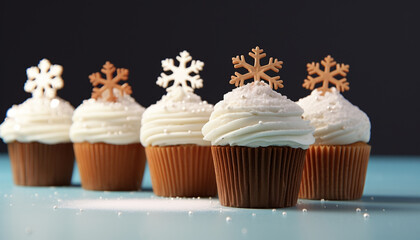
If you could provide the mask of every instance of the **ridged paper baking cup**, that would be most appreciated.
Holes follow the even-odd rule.
[[[217,192],[215,176],[210,146],[186,145],[178,145],[174,146],[152,146],[146,147],[146,152],[149,165],[154,194],[159,196],[170,197],[202,197],[215,196]]]
[[[81,178],[82,188],[89,190],[112,191],[134,191],[140,189],[143,177],[146,162],[144,148],[140,143],[121,145],[117,145],[102,143],[93,143],[83,142],[81,143],[74,143],[75,155]]]
[[[365,143],[356,143],[348,145],[314,145],[309,148],[307,152],[306,159],[299,196],[299,198],[312,199],[339,200],[353,200],[362,198],[371,146]]]
[[[214,161],[219,199],[222,206],[249,208],[277,208],[288,207],[296,205],[305,157],[305,150],[299,148],[281,147],[260,147],[256,148],[236,146],[212,146],[212,152]]]
[[[72,143],[51,144],[45,144],[37,142],[24,143],[15,141],[8,144],[8,149],[13,175],[13,180],[16,185],[29,186],[57,186],[70,185],[74,166],[74,156]]]

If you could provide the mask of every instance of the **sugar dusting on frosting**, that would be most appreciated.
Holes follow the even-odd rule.
[[[224,99],[215,105],[214,110],[208,123],[204,126],[202,130],[205,140],[211,141],[213,145],[225,145],[254,147],[277,146],[290,146],[290,147],[307,149],[314,141],[312,134],[313,130],[308,121],[302,120],[301,117],[303,110],[295,103],[279,93],[272,90],[269,85],[261,81],[257,81],[235,89],[224,95]]]
[[[299,100],[297,103],[304,109],[303,118],[311,121],[311,125],[315,128],[314,136],[316,140],[315,144],[336,145],[343,145],[358,142],[368,142],[370,139],[370,121],[367,115],[356,106],[353,105],[340,94],[336,88],[331,88],[331,92],[326,92],[325,95],[320,91],[316,89],[308,96]]]
[[[70,142],[69,134],[69,130],[71,123],[71,119],[74,108],[66,101],[57,97],[51,99],[44,97],[37,97],[35,98],[30,98],[21,104],[12,106],[8,111],[5,120],[0,127],[0,135],[6,143],[14,141],[27,142],[35,141],[47,144],[53,144],[66,142]]]
[[[161,146],[185,144],[210,145],[209,141],[204,141],[201,131],[202,126],[207,122],[214,107],[205,101],[201,101],[201,97],[189,91],[185,91],[182,87],[177,86],[163,96],[161,100],[147,108],[143,116],[142,123],[142,127],[140,132],[141,142],[145,146]]]
[[[114,94],[117,98],[115,102],[108,101],[104,98],[92,99],[85,100],[75,111],[73,117],[73,124],[70,129],[70,137],[73,142],[82,142],[86,141],[92,143],[102,142],[112,144],[120,145],[140,142],[139,136],[139,132],[141,124],[141,118],[145,108],[138,104],[131,96],[124,94],[122,97],[117,89],[114,89]]]

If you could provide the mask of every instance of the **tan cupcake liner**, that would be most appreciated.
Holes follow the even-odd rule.
[[[57,186],[70,185],[74,166],[74,156],[72,143],[51,144],[45,144],[37,142],[22,143],[22,142],[15,141],[8,143],[8,149],[13,175],[13,180],[16,185],[27,186]]]
[[[219,199],[222,206],[249,208],[277,208],[288,207],[296,205],[298,196],[305,156],[305,150],[299,148],[281,147],[260,147],[256,148],[236,146],[212,146],[212,152],[214,161]]]
[[[202,197],[215,196],[217,192],[214,169],[210,146],[186,145],[177,145],[175,146],[150,146],[146,147],[146,151],[154,193],[159,196],[170,197]]]
[[[362,198],[371,146],[365,143],[359,143],[347,145],[313,145],[308,149],[303,174],[299,198],[312,199],[339,200],[353,200]]]
[[[144,147],[139,143],[123,145],[117,145],[102,143],[93,143],[83,142],[81,143],[74,143],[74,149],[81,178],[81,183],[83,188],[89,190],[112,191],[134,191],[140,189],[144,172],[146,159],[145,158]]]

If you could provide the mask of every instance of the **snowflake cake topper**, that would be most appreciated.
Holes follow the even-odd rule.
[[[321,91],[321,95],[324,95],[328,90],[330,93],[329,83],[333,83],[339,92],[343,92],[349,89],[349,83],[345,77],[349,71],[349,65],[342,64],[337,64],[332,57],[329,55],[323,59],[325,60],[321,60],[321,64],[325,67],[323,72],[320,68],[320,64],[313,62],[307,64],[307,70],[309,74],[305,80],[302,86],[307,89],[313,90],[316,84],[322,82],[322,86],[317,89]],[[343,78],[340,79],[334,78],[340,74]],[[336,68],[332,71],[331,67],[335,67]],[[318,77],[311,77],[316,74]]]
[[[268,64],[261,66],[260,60],[265,57],[266,57],[266,53],[263,53],[263,49],[260,49],[257,45],[257,47],[251,50],[253,51],[248,53],[250,57],[254,58],[254,67],[246,62],[244,55],[238,56],[232,58],[232,63],[234,64],[234,68],[244,68],[248,70],[248,73],[242,75],[238,72],[231,76],[230,84],[235,84],[235,86],[243,86],[245,80],[253,78],[255,82],[261,81],[261,79],[265,80],[269,83],[270,87],[276,89],[283,88],[283,82],[280,78],[280,76],[271,77],[264,72],[271,70],[275,72],[279,72],[282,67],[283,62],[276,59],[271,58],[270,56]]]
[[[194,89],[203,87],[203,81],[200,77],[199,72],[203,69],[204,63],[198,60],[193,60],[189,53],[186,51],[182,51],[176,58],[179,63],[178,67],[174,65],[174,60],[168,58],[161,61],[162,67],[164,71],[170,71],[173,73],[169,75],[161,73],[156,83],[161,87],[166,88],[167,92],[173,91],[172,90],[180,85],[185,91],[192,92]],[[173,85],[169,88],[168,85],[173,80]],[[191,61],[191,63],[187,68],[187,63]],[[191,73],[195,73],[196,75],[191,76]],[[188,82],[189,82],[191,86],[188,86]]]
[[[50,61],[46,59],[43,59],[39,62],[38,67],[34,66],[27,69],[27,75],[28,79],[24,86],[24,91],[31,93],[33,98],[38,98],[45,97],[51,99],[56,97],[56,91],[64,86],[64,82],[61,76],[63,70],[62,66],[58,65],[51,65]]]
[[[99,72],[93,73],[89,76],[90,81],[94,87],[92,94],[92,98],[97,99],[103,97],[102,95],[108,90],[107,101],[115,102],[118,98],[114,93],[114,89],[120,90],[122,96],[125,94],[130,95],[132,92],[131,86],[126,83],[122,85],[117,84],[121,81],[125,81],[128,80],[129,70],[124,68],[117,68],[111,63],[108,60],[103,66],[101,72],[106,75],[106,79],[102,78],[101,74]],[[100,84],[104,85],[99,88],[95,87]],[[118,71],[115,77],[113,76],[115,71]]]

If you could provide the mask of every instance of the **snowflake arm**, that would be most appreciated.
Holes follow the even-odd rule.
[[[322,75],[323,71],[320,69],[320,65],[319,63],[311,62],[313,63],[308,63],[307,66],[307,70],[310,75],[319,74],[317,75]]]
[[[191,89],[193,89],[202,88],[203,86],[203,81],[200,77],[199,75],[194,75],[196,76],[189,76],[188,79],[190,81],[191,85]]]
[[[330,72],[331,67],[333,67],[337,64],[334,60],[329,54],[327,57],[325,57],[322,61],[321,59],[321,64],[324,66],[325,70]]]
[[[341,64],[337,64],[335,70],[331,72],[331,75],[335,76],[340,75],[344,77],[348,75],[347,74],[349,71],[349,65]]]
[[[265,71],[271,70],[275,72],[279,72],[282,67],[283,62],[282,61],[278,61],[278,59],[275,59],[273,63],[273,57],[270,57],[269,62],[268,64],[262,67],[260,72],[261,78],[269,82],[271,88],[273,88],[276,90],[279,88],[283,88],[283,82],[284,81],[280,80],[280,76],[271,77],[266,74]]]
[[[117,70],[117,74],[113,79],[112,81],[115,83],[118,83],[120,81],[127,81],[128,79],[129,74],[129,70],[124,68],[118,68]]]
[[[241,86],[243,85],[245,80],[249,79],[254,77],[255,68],[251,65],[246,62],[244,55],[240,55],[242,56],[237,56],[232,58],[232,63],[234,64],[234,68],[244,68],[248,70],[248,73],[244,74],[240,74],[239,72],[235,72],[234,75],[231,76],[231,80],[228,82],[231,84],[235,84],[236,87]]]
[[[35,98],[39,98],[43,96],[43,89],[39,87],[36,81],[27,79],[29,80],[24,84],[24,90],[27,92],[31,92],[33,97]]]
[[[51,77],[60,77],[63,71],[63,67],[59,65],[53,65],[49,68],[48,75]]]
[[[176,70],[176,68],[174,64],[174,60],[172,59],[168,59],[168,58],[166,59],[161,61],[162,67],[164,71],[172,71]]]
[[[313,90],[316,84],[323,81],[322,77],[318,76],[319,77],[314,78],[308,74],[307,79],[305,79],[303,84],[302,86],[307,89]]]
[[[336,87],[338,91],[343,92],[349,90],[349,83],[346,78],[341,78],[343,79],[337,80],[335,77],[334,79],[333,77],[332,82]],[[331,75],[334,76],[340,75],[344,77],[346,76],[349,71],[349,65],[341,64],[337,64],[335,70],[331,72]]]
[[[91,97],[95,99],[96,99],[100,98],[105,91],[107,89],[103,88],[95,88],[97,87],[93,88],[92,94]],[[112,98],[108,99],[110,101],[114,101],[114,98],[110,97]]]
[[[29,68],[28,68],[26,72],[27,72],[28,79],[25,84],[24,86],[24,90],[27,92],[33,92],[37,87],[37,85],[35,81],[34,80],[39,74],[39,68],[37,67],[31,67]]]
[[[229,82],[231,84],[235,84],[236,87],[241,86],[243,86],[245,80],[249,79],[254,77],[254,74],[251,72],[247,73],[243,75],[236,71],[234,77],[232,74],[231,79]]]
[[[205,63],[199,60],[192,60],[190,66],[185,70],[188,72],[193,72],[197,74],[199,73],[199,71],[203,70],[204,64]]]
[[[93,90],[91,97],[95,99],[97,99],[101,97],[103,92],[107,89],[104,88],[99,88],[95,87],[99,85],[100,84],[104,85],[105,83],[106,85],[106,80],[102,78],[101,74],[98,72],[94,73],[93,73],[90,75],[89,76],[90,81],[94,87]]]
[[[105,84],[106,82],[106,80],[102,78],[101,74],[98,72],[94,73],[93,73],[90,75],[89,76],[90,81],[94,87],[95,87],[100,84]]]
[[[188,52],[184,50],[184,51],[180,53],[180,55],[175,58],[177,59],[179,63],[179,67],[181,67],[186,68],[186,64],[192,60],[192,58]]]
[[[260,62],[259,60],[265,57],[266,57],[266,53],[263,53],[263,49],[260,49],[258,46],[254,49],[251,50],[253,51],[248,53],[249,55],[250,56],[255,59],[254,63],[254,67],[259,66],[260,66]]]
[[[56,95],[56,89],[61,89],[63,86],[64,85],[63,80],[61,77],[55,77],[51,79],[50,84],[51,87],[47,87],[44,89],[44,93],[47,98],[51,99],[55,97]]]
[[[118,82],[123,81],[127,81],[128,79],[129,74],[129,70],[124,68],[118,68],[117,70],[117,74],[112,81],[115,83],[115,88],[119,89],[121,93],[121,95],[125,94],[129,95],[132,94],[132,90],[131,86],[126,83],[125,83],[122,85],[117,84]]]
[[[320,68],[320,64],[318,63],[313,62],[307,64],[307,69],[309,76],[308,74],[307,79],[305,79],[303,84],[302,86],[307,89],[313,90],[316,84],[323,81],[323,78],[320,76],[324,73],[323,72]],[[314,78],[310,75],[315,75],[315,74],[319,75],[318,77]]]
[[[246,62],[244,55],[240,55],[242,56],[237,56],[233,58],[232,57],[232,62],[234,65],[234,67],[235,69],[239,68],[243,68],[247,69],[250,73],[254,72],[255,70],[254,66],[251,65]]]
[[[157,81],[156,84],[164,88],[167,88],[168,86],[169,82],[174,80],[173,74],[169,75],[164,74],[166,73],[161,73],[161,75],[159,76]]]
[[[331,83],[333,83],[337,89],[338,91],[343,92],[349,90],[349,83],[346,78],[341,78],[343,79],[338,80],[334,78],[334,79],[331,80]]]
[[[273,63],[273,57],[270,57],[269,62],[267,65],[261,67],[261,72],[265,72],[266,71],[271,70],[275,72],[279,72],[279,71],[282,67],[283,61],[278,61],[278,59],[275,59]]]
[[[275,89],[276,91],[278,88],[282,88],[284,87],[283,82],[284,81],[280,80],[280,76],[271,77],[266,74],[267,73],[262,72],[260,77],[268,82],[269,82],[270,87]]]

